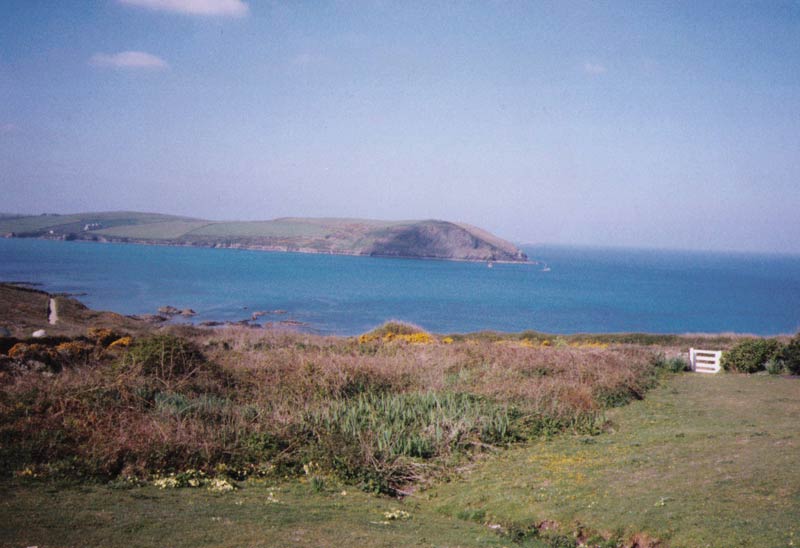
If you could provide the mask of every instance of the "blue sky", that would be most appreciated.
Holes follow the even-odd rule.
[[[125,0],[63,1],[5,0],[0,6],[0,211],[29,213],[133,209],[220,219],[265,219],[283,216],[336,216],[402,219],[438,218],[471,222],[517,242],[610,245],[800,253],[800,2],[519,2],[512,0],[420,2],[361,1]]]

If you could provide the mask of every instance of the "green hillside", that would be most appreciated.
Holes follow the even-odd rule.
[[[413,221],[387,221],[335,218],[283,218],[265,221],[214,221],[160,214],[132,212],[101,212],[60,215],[50,214],[31,216],[0,215],[0,234],[9,237],[29,237],[55,239],[243,248],[276,251],[289,251],[374,256],[445,259],[455,260],[524,262],[528,258],[512,244],[481,229],[466,224],[435,220]]]

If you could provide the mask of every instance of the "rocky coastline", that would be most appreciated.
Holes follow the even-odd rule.
[[[95,214],[58,215],[5,219],[0,222],[0,233],[6,238],[32,238],[63,241],[86,241],[104,243],[122,243],[297,253],[500,263],[531,263],[526,254],[512,244],[476,227],[469,225],[438,220],[395,222],[337,219],[280,219],[272,221],[227,223],[184,219],[161,215],[154,221],[151,217],[156,214],[130,213],[101,213]]]

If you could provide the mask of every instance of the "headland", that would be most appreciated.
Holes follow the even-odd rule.
[[[365,256],[486,262],[528,262],[528,256],[513,244],[479,228],[463,223],[438,220],[395,221],[335,218],[285,218],[263,221],[213,221],[152,213],[130,212],[95,212],[72,214],[49,214],[30,216],[3,215],[0,219],[0,234],[6,237],[189,246]]]

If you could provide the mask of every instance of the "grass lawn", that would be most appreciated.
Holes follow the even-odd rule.
[[[482,519],[520,527],[544,520],[555,520],[565,529],[574,531],[579,523],[595,531],[620,534],[624,539],[639,531],[667,541],[671,547],[778,547],[800,545],[800,379],[757,376],[683,374],[639,401],[609,413],[613,432],[590,438],[565,436],[503,453],[499,458],[485,461],[461,481],[440,487],[431,493],[433,505],[448,515],[485,515]]]
[[[103,486],[7,485],[0,490],[0,546],[7,547],[37,546],[41,548],[97,546],[112,547],[149,546],[176,547],[375,546],[503,546],[509,542],[482,525],[447,517],[409,500],[402,502],[349,489],[339,486],[315,493],[307,483],[293,481],[278,487],[250,482],[234,493],[214,494],[202,489],[160,490],[151,486],[121,490]],[[410,519],[387,520],[383,512],[408,511]]]
[[[629,540],[633,533],[648,534],[676,547],[782,547],[800,545],[800,379],[753,376],[683,374],[648,394],[646,399],[608,413],[613,430],[594,437],[565,436],[502,452],[481,462],[457,479],[399,501],[332,484],[319,493],[300,480],[274,484],[247,482],[236,493],[216,494],[197,489],[159,490],[151,486],[121,490],[103,486],[10,481],[0,484],[0,546],[187,546],[512,546],[511,539],[496,534],[488,524],[523,530],[548,519],[571,535],[581,523],[588,530]],[[406,510],[411,519],[386,521],[383,511]],[[536,538],[527,538],[521,546],[548,546]]]

